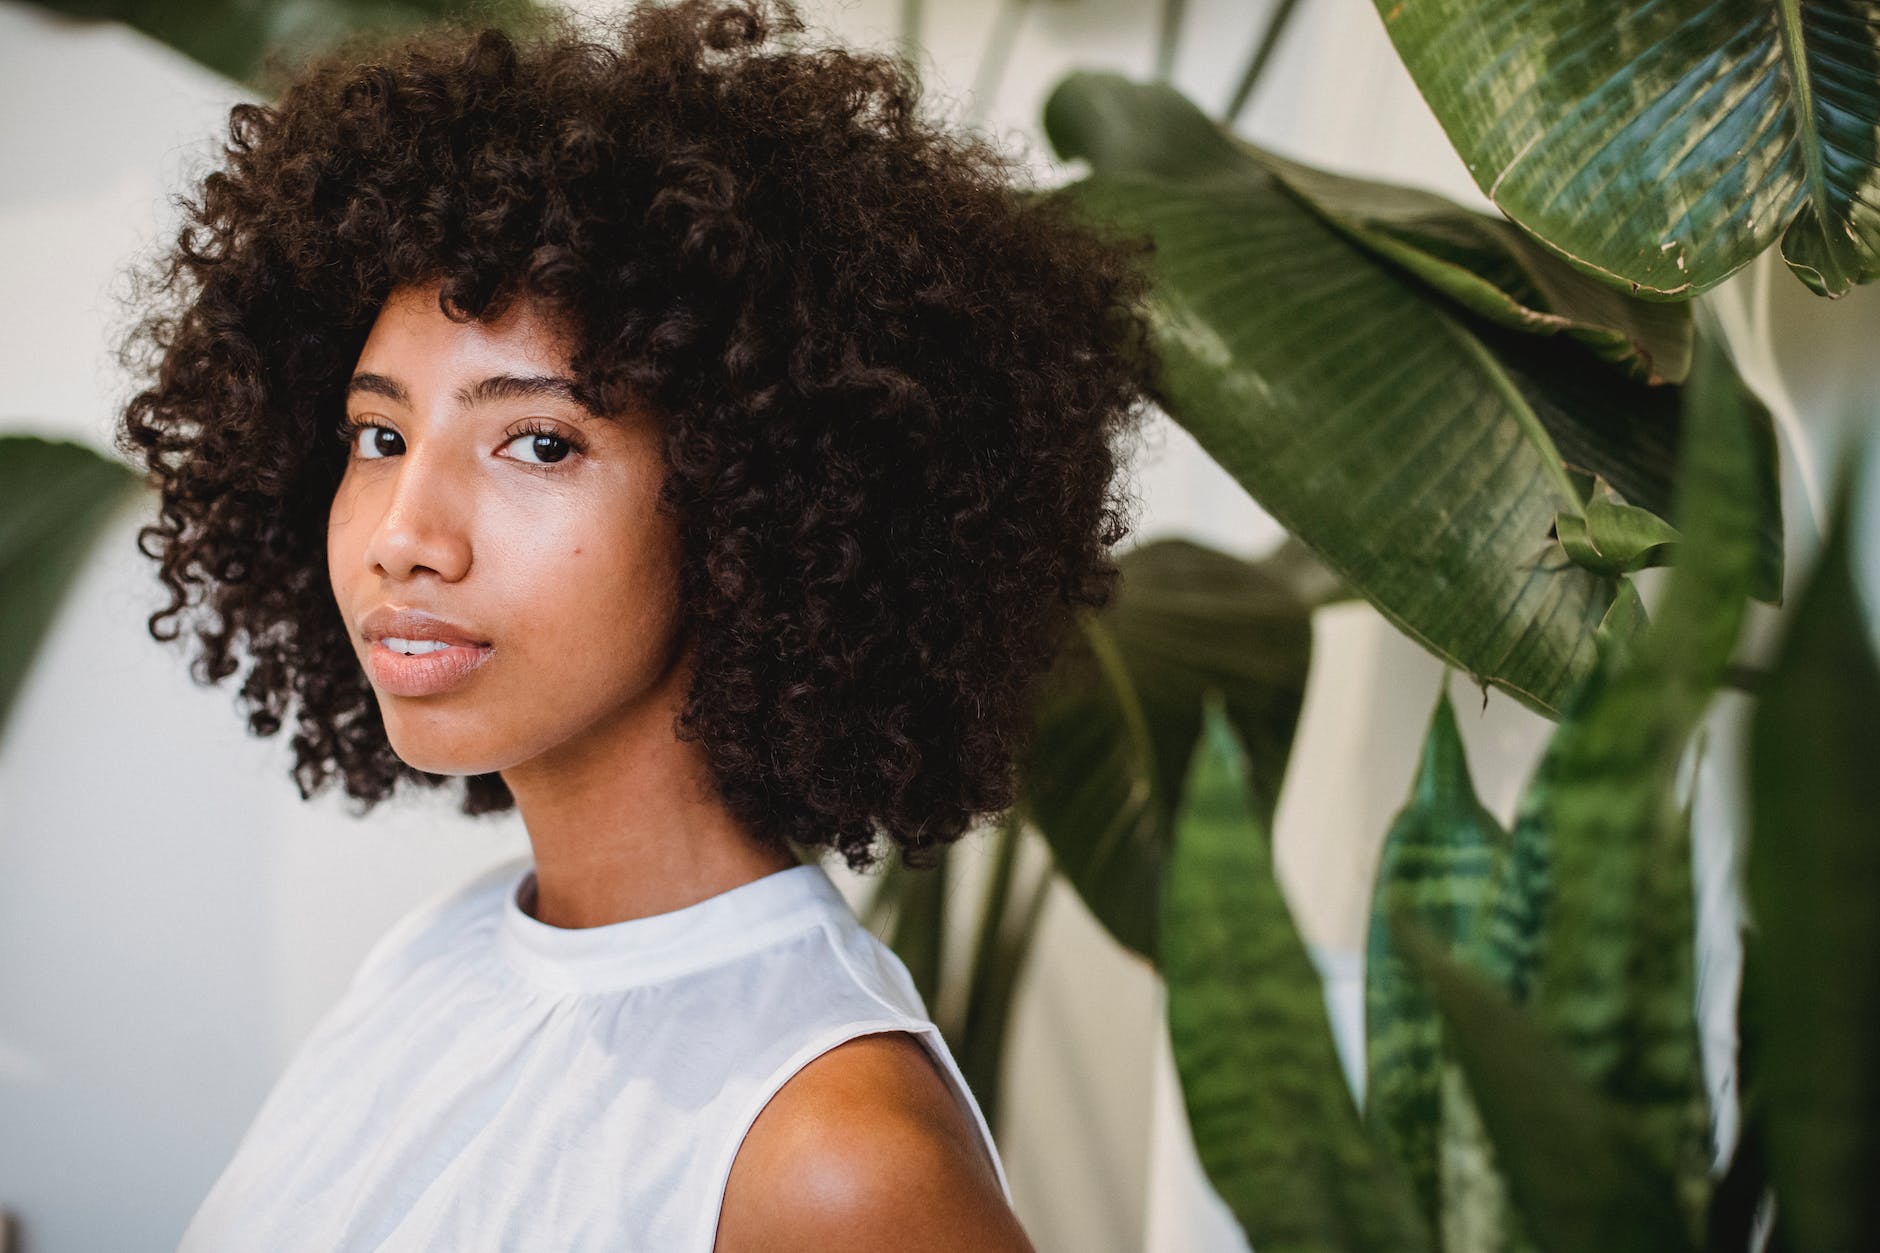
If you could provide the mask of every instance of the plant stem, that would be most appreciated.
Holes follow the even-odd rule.
[[[1262,32],[1260,40],[1222,117],[1223,124],[1231,129],[1237,122],[1268,64],[1298,5],[1298,0],[1277,0]]]

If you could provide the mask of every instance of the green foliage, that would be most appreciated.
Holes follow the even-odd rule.
[[[1482,190],[1513,220],[1587,273],[1657,298],[1690,296],[1709,289],[1780,238],[1782,258],[1813,291],[1834,296],[1880,275],[1880,21],[1867,0],[1774,0],[1746,5],[1677,0],[1643,6],[1508,0],[1376,0],[1376,7],[1401,58]]]
[[[1612,623],[1587,680],[1573,692],[1507,834],[1476,799],[1446,694],[1437,703],[1411,798],[1384,844],[1367,963],[1367,1123],[1405,1172],[1428,1232],[1452,1253],[1692,1250],[1726,1230],[1707,1215],[1742,1212],[1738,1180],[1713,1206],[1708,1111],[1695,1018],[1690,805],[1677,799],[1704,714],[1730,659],[1759,560],[1755,421],[1719,342],[1699,335],[1684,425],[1689,444],[1677,503],[1683,550],[1654,623],[1645,626],[1640,605]],[[1193,1116],[1207,1118],[1213,1153],[1202,1156],[1222,1196],[1251,1225],[1294,1204],[1246,1211],[1265,1166],[1248,1110],[1279,1118],[1248,1086],[1281,1080],[1271,1073],[1287,1055],[1295,1084],[1317,1083],[1314,1045],[1224,1038],[1240,1031],[1256,1037],[1318,1029],[1299,1011],[1233,1009],[1234,997],[1276,996],[1275,954],[1298,944],[1267,896],[1228,898],[1224,886],[1268,863],[1226,851],[1253,843],[1264,854],[1264,831],[1222,799],[1226,776],[1197,768],[1189,787],[1206,789],[1180,825],[1214,859],[1186,875],[1171,868],[1169,892],[1192,891],[1183,908],[1169,907],[1164,969],[1175,1032],[1178,977],[1192,992],[1180,1024],[1191,1056],[1183,1084],[1204,1084]],[[1819,868],[1834,863],[1849,872],[1842,930],[1758,969],[1779,980],[1786,1022],[1816,1014],[1821,1031],[1801,1049],[1836,1098],[1832,1105],[1808,1099],[1825,1093],[1764,1082],[1756,1132],[1777,1150],[1791,1118],[1841,1192],[1874,1162],[1867,1117],[1880,1090],[1860,1063],[1880,1055],[1880,1019],[1853,990],[1874,987],[1874,965],[1848,962],[1848,986],[1821,996],[1807,973],[1846,949],[1875,939],[1870,849],[1818,861],[1815,876],[1786,883],[1782,917],[1807,918],[1806,901],[1830,895]],[[1850,744],[1872,743],[1868,725],[1880,710],[1870,655],[1866,672],[1846,688],[1838,729]],[[1826,840],[1852,838],[1848,816],[1868,812],[1847,789],[1872,785],[1843,768],[1820,788],[1837,802],[1820,809]],[[1830,629],[1800,633],[1802,655],[1849,657],[1847,593]],[[1314,1152],[1369,1163],[1342,1129],[1322,1145],[1287,1151],[1309,1161]],[[1395,1204],[1398,1183],[1379,1183],[1371,1164],[1352,1172]],[[1314,1178],[1308,1196],[1351,1204],[1335,1183]],[[1349,1231],[1322,1247],[1368,1248],[1372,1233]],[[1850,1037],[1860,1043],[1837,1058],[1821,1057],[1822,1041]],[[1769,1057],[1797,1061],[1772,1021]],[[1786,752],[1810,751],[1793,728],[1776,738]],[[1256,934],[1246,920],[1257,915],[1285,936]],[[1810,1118],[1829,1118],[1841,1137],[1820,1134]],[[1789,717],[1823,694],[1799,695]]]
[[[279,69],[291,73],[295,62],[322,53],[354,33],[403,31],[446,18],[473,18],[520,34],[540,10],[533,0],[289,0],[265,4],[254,0],[38,0],[45,7],[72,17],[119,21],[169,45],[212,70],[271,96],[282,85],[278,73],[270,72],[269,57],[281,57]]]
[[[69,585],[103,525],[136,488],[136,478],[129,468],[76,443],[16,435],[0,437],[0,733],[4,732],[8,713]]]
[[[1266,821],[1249,787],[1250,765],[1216,694],[1211,693],[1183,797],[1165,883],[1162,969],[1166,979],[1170,1039],[1197,1151],[1208,1175],[1260,1253],[1294,1253],[1301,1250],[1413,1250],[1428,1247],[1413,1190],[1382,1148],[1367,1135],[1337,1062],[1317,974],[1295,931],[1273,871]]]
[[[1374,889],[1366,967],[1366,1117],[1406,1167],[1433,1229],[1444,1211],[1442,1145],[1446,1132],[1445,1103],[1467,1095],[1445,1092],[1445,1054],[1441,1022],[1428,992],[1410,973],[1389,936],[1392,917],[1413,917],[1450,952],[1471,954],[1481,963],[1486,948],[1488,907],[1509,836],[1475,796],[1447,689],[1446,683],[1432,717],[1410,800],[1394,821],[1384,843]],[[1467,1116],[1459,1105],[1450,1104],[1450,1116]]]
[[[1540,1247],[1551,1253],[1672,1253],[1691,1248],[1667,1175],[1630,1129],[1624,1112],[1583,1078],[1562,1046],[1484,977],[1446,956],[1440,944],[1411,923],[1399,929],[1395,941],[1423,978],[1452,1033],[1455,1048],[1507,1174],[1509,1190]]]
[[[1675,528],[1648,510],[1622,504],[1601,478],[1580,514],[1564,513],[1556,517],[1556,533],[1566,554],[1578,565],[1613,577],[1668,563],[1670,550],[1681,538]]]
[[[1046,104],[1046,128],[1061,156],[1089,160],[1093,174],[1059,191],[1106,228],[1153,237],[1151,305],[1160,402],[1212,456],[1346,584],[1440,657],[1551,716],[1595,662],[1595,636],[1637,551],[1592,570],[1570,559],[1552,534],[1557,518],[1585,513],[1576,473],[1604,478],[1631,508],[1667,512],[1676,475],[1680,389],[1638,381],[1681,366],[1689,316],[1607,291],[1485,218],[1425,195],[1316,172],[1233,138],[1169,87],[1136,85],[1114,74],[1073,73]],[[1771,436],[1758,445],[1770,460],[1751,488],[1761,527],[1759,595],[1779,596],[1781,542]]]
[[[1873,1246],[1880,1224],[1880,985],[1880,772],[1875,769],[1876,745],[1880,745],[1880,674],[1873,623],[1856,589],[1853,571],[1855,501],[1850,473],[1839,490],[1824,549],[1797,606],[1753,721],[1751,736],[1752,826],[1746,877],[1754,946],[1745,970],[1744,1015],[1757,1047],[1745,1060],[1746,1087],[1754,1092],[1777,1202],[1778,1239],[1794,1253],[1817,1253]]]
[[[1084,618],[1039,687],[1035,732],[1020,762],[1021,808],[1048,841],[1058,866],[1099,921],[1123,945],[1153,961],[1159,946],[1156,902],[1175,811],[1201,722],[1202,693],[1212,688],[1222,695],[1226,714],[1248,747],[1256,803],[1265,821],[1277,796],[1303,699],[1312,638],[1307,604],[1290,581],[1291,566],[1250,562],[1183,540],[1162,540],[1122,554],[1119,590],[1104,612]]]

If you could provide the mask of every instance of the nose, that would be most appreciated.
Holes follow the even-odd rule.
[[[435,447],[428,458],[424,451],[409,450],[399,458],[394,473],[383,480],[380,489],[386,493],[383,510],[369,538],[364,556],[369,568],[380,577],[400,581],[412,579],[425,570],[448,582],[457,582],[468,573],[472,559],[468,521],[469,493],[460,477],[450,470],[443,447]]]

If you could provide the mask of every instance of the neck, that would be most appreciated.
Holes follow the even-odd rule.
[[[714,790],[700,743],[677,741],[671,725],[687,675],[684,666],[673,666],[661,688],[570,744],[504,773],[533,847],[536,888],[533,914],[541,923],[564,928],[592,927],[675,910],[798,863],[789,850],[763,844],[725,809]]]

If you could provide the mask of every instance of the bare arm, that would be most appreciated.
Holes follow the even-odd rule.
[[[1036,1253],[1007,1203],[971,1118],[958,1104],[937,1065],[917,1039],[905,1032],[886,1032],[849,1040],[808,1063],[779,1090],[754,1122],[734,1160],[721,1214],[715,1253],[842,1253],[893,1249],[907,1253]]]

